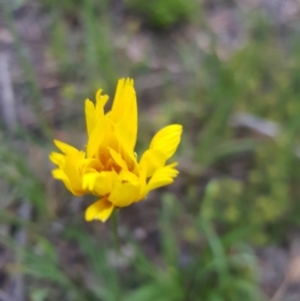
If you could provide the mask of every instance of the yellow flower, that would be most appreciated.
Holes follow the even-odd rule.
[[[165,127],[156,133],[151,142],[149,147],[138,161],[134,148],[136,143],[138,120],[136,96],[133,79],[119,79],[114,100],[111,110],[105,113],[104,109],[109,97],[102,94],[102,90],[97,91],[95,105],[88,98],[85,102],[85,110],[88,139],[85,151],[80,151],[72,146],[54,139],[55,144],[62,153],[54,152],[50,153],[50,160],[58,166],[52,173],[54,178],[63,181],[66,187],[75,195],[92,194],[101,198],[88,207],[85,213],[85,220],[90,221],[96,219],[105,222],[109,217],[114,209],[127,206],[144,199],[151,190],[170,184],[178,174],[175,163],[166,165],[166,161],[175,153],[181,138],[182,126],[177,124],[173,124]]]

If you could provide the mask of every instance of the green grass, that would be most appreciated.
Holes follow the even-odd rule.
[[[11,266],[6,267],[5,274],[12,278],[22,275],[26,284],[24,294],[35,301],[64,299],[68,300],[185,301],[252,301],[267,300],[262,291],[258,280],[259,268],[256,248],[285,242],[287,233],[299,226],[300,214],[299,196],[300,164],[296,153],[300,126],[299,47],[296,30],[290,30],[283,45],[280,35],[271,24],[258,18],[249,25],[248,32],[249,39],[241,50],[232,50],[228,60],[220,59],[215,44],[207,51],[202,51],[193,39],[186,41],[175,34],[168,39],[170,49],[146,30],[138,33],[145,36],[154,49],[161,49],[157,56],[169,53],[168,59],[176,62],[179,71],[174,73],[161,63],[159,67],[153,65],[154,54],[149,51],[142,62],[131,62],[126,55],[126,49],[117,48],[114,38],[119,25],[114,23],[117,13],[109,2],[83,1],[69,1],[60,6],[58,1],[42,1],[51,19],[49,39],[44,41],[46,48],[56,63],[56,77],[60,80],[57,96],[61,106],[54,113],[54,119],[59,119],[59,130],[52,120],[43,118],[43,93],[30,62],[22,50],[18,52],[18,63],[24,74],[24,82],[28,83],[31,99],[30,108],[39,118],[38,127],[42,133],[41,140],[25,127],[13,135],[8,135],[3,125],[0,140],[1,229],[0,242],[4,249],[14,254]],[[117,79],[124,76],[135,76],[140,111],[138,151],[146,148],[152,134],[162,126],[172,122],[184,124],[184,132],[181,145],[177,155],[181,173],[173,185],[150,195],[149,200],[120,211],[121,259],[116,255],[110,224],[86,223],[83,218],[83,211],[92,199],[74,199],[61,184],[51,179],[51,167],[47,157],[53,146],[51,140],[59,135],[76,144],[84,143],[83,103],[86,97],[92,97],[96,88],[103,87],[111,96]],[[229,120],[237,112],[244,112],[277,122],[283,127],[281,133],[272,139],[251,130],[231,127]],[[24,48],[14,19],[7,8],[5,16],[17,50]],[[170,26],[181,18],[176,13],[171,17],[163,11],[163,18],[153,15],[160,26]],[[122,31],[129,41],[136,33],[130,18],[118,20],[123,24]],[[161,84],[153,87],[147,76],[161,77]],[[188,14],[186,21],[196,28],[200,25]],[[156,11],[159,4],[149,5],[147,12]],[[22,203],[29,211],[29,216],[22,215]],[[145,234],[144,238],[136,237],[137,229]],[[20,234],[27,236],[25,242],[20,243]],[[203,19],[205,29],[209,20]],[[169,0],[170,6],[178,3]]]
[[[197,5],[196,1],[192,0],[185,1],[181,0],[172,0],[160,1],[154,0],[150,2],[143,2],[136,0],[128,0],[125,2],[128,7],[128,9],[140,16],[142,21],[152,28],[158,30],[162,31],[167,30],[176,25],[185,23],[191,20],[195,15],[199,18],[200,9],[200,5]]]

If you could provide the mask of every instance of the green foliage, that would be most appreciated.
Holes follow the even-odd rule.
[[[66,0],[62,1],[56,0],[43,0],[40,2],[42,2],[44,6],[53,10],[57,12],[61,12],[62,13],[66,16],[74,20],[75,21],[77,21],[78,15],[86,5],[91,5],[95,7],[97,12],[98,13],[106,7],[109,2],[110,1],[104,0],[99,0],[101,1],[95,0]]]
[[[191,20],[195,12],[199,17],[200,9],[199,4],[197,4],[195,0],[166,0],[162,1],[158,0],[148,1],[131,0],[127,0],[126,3],[130,9],[141,16],[143,21],[150,27],[157,29],[164,30],[174,26],[174,25],[186,22]]]
[[[288,56],[281,44],[274,48],[274,44],[279,43],[271,33],[271,28],[262,28],[264,36],[251,40],[242,50],[235,52],[227,61],[221,61],[214,53],[207,55],[199,54],[192,58],[203,63],[204,69],[194,71],[196,80],[193,87],[193,94],[181,98],[178,102],[182,109],[179,113],[176,107],[166,106],[166,114],[184,121],[184,129],[201,127],[201,131],[194,131],[194,136],[190,136],[186,142],[186,148],[195,150],[190,154],[192,162],[196,161],[199,167],[198,174],[203,175],[212,167],[219,176],[209,182],[205,190],[205,196],[202,209],[205,215],[228,230],[238,227],[252,228],[246,236],[256,243],[262,244],[283,239],[287,229],[291,227],[290,220],[299,221],[299,191],[294,186],[299,180],[299,159],[296,153],[300,127],[299,118],[300,114],[298,80],[299,82],[299,58],[298,43],[291,40]],[[271,138],[250,129],[241,136],[235,128],[230,127],[230,120],[236,112],[246,112],[278,123],[283,129]],[[187,46],[184,50],[187,56],[193,46]],[[242,168],[240,176],[234,175],[236,169]],[[187,97],[189,102],[184,102]],[[194,200],[198,200],[197,195]]]
[[[26,278],[26,294],[34,301],[52,300],[79,301],[83,300],[128,301],[199,301],[256,301],[265,300],[258,281],[258,269],[257,258],[252,245],[282,242],[288,230],[300,222],[300,166],[297,151],[300,125],[300,67],[298,33],[292,34],[284,45],[268,22],[258,22],[249,29],[249,41],[238,50],[232,50],[225,60],[220,54],[217,42],[202,52],[197,43],[180,39],[169,48],[176,48],[176,53],[170,54],[178,70],[175,75],[158,60],[145,56],[136,79],[139,104],[142,115],[140,119],[140,147],[144,149],[150,135],[155,129],[171,122],[184,124],[184,135],[178,156],[181,173],[169,192],[162,191],[152,194],[158,199],[136,205],[134,213],[124,211],[125,222],[120,225],[122,252],[119,257],[113,248],[109,226],[98,223],[86,224],[81,216],[88,200],[75,200],[51,179],[47,156],[54,147],[36,138],[28,129],[21,129],[14,135],[9,135],[1,128],[0,171],[1,205],[0,216],[0,245],[14,255],[14,264],[4,271],[12,277],[16,274]],[[43,0],[52,18],[49,45],[44,44],[57,66],[59,110],[55,111],[63,120],[59,128],[50,128],[44,118],[43,91],[28,58],[20,50],[24,48],[13,17],[7,9],[5,16],[18,51],[19,62],[29,88],[30,107],[38,118],[38,128],[49,143],[54,136],[62,136],[80,143],[84,125],[82,110],[84,97],[93,95],[96,88],[102,87],[112,93],[116,78],[136,73],[138,67],[126,57],[126,49],[116,49],[115,26],[108,2],[83,0],[53,1]],[[124,4],[152,27],[167,30],[184,21],[192,22],[193,14],[198,8],[196,1],[170,0],[145,2],[129,0]],[[230,121],[236,112],[246,112],[267,120],[278,122],[282,129],[277,136],[271,138],[250,129],[232,127]],[[153,220],[134,221],[141,212],[150,213],[152,206],[156,209]],[[134,235],[136,228],[151,232],[153,236],[138,240]],[[29,204],[30,216],[25,218],[20,215],[19,206]],[[123,28],[128,43],[135,33]],[[26,234],[27,241],[21,245],[18,237],[20,233]],[[42,175],[34,169],[44,163]],[[69,25],[74,17],[76,26]],[[44,160],[36,160],[41,153]]]
[[[164,194],[162,201],[162,210],[160,223],[162,236],[162,248],[164,268],[155,269],[151,269],[150,277],[149,281],[129,294],[125,301],[133,300],[138,301],[138,300],[149,301],[154,299],[164,301],[197,300],[206,300],[210,301],[219,300],[230,300],[235,301],[242,300],[265,300],[258,286],[257,279],[257,265],[255,261],[255,257],[252,250],[244,244],[240,244],[240,236],[232,232],[230,236],[219,237],[215,231],[213,225],[210,220],[203,216],[202,211],[195,217],[191,221],[191,226],[195,231],[194,239],[189,241],[191,249],[187,248],[183,254],[180,249],[180,243],[187,243],[184,238],[185,232],[183,228],[178,227],[178,222],[185,213],[178,199],[169,194]],[[142,271],[141,267],[147,259],[144,258],[142,253],[138,253],[138,260],[134,262],[140,272]],[[201,252],[199,249],[199,242],[202,241]],[[150,270],[146,270],[148,276]]]
[[[244,188],[242,182],[228,178],[222,178],[224,179],[213,180],[207,185],[206,192],[204,200],[202,204],[202,213],[205,217],[216,221],[217,222],[224,223],[235,224],[241,221],[241,212],[239,209],[239,205],[241,201],[241,195]]]

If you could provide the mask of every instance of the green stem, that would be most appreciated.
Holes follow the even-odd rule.
[[[118,257],[117,260],[119,260],[119,257],[121,253],[120,248],[120,242],[118,234],[118,213],[117,209],[114,209],[111,219],[112,225],[112,230],[114,241],[116,256]],[[116,270],[115,276],[116,286],[115,292],[116,296],[116,300],[120,300],[120,280],[118,271],[118,267],[117,265]]]
[[[114,209],[112,216],[112,231],[113,233],[115,246],[116,254],[120,255],[120,243],[118,233],[118,214],[117,209]]]

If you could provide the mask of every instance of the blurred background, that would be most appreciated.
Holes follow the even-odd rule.
[[[300,301],[300,4],[300,0],[123,0],[0,0],[0,301],[120,301]],[[93,201],[93,197],[73,197],[60,182],[52,179],[48,154],[55,149],[53,142],[54,137],[83,149],[86,139],[83,105],[86,97],[93,99],[96,89],[101,88],[113,98],[117,79],[130,76],[134,78],[138,98],[139,114],[138,155],[147,148],[153,134],[162,127],[171,123],[181,123],[184,128],[182,142],[176,156],[181,174],[171,186],[150,193],[147,200],[120,210],[118,228],[121,244],[121,254],[115,252],[110,223],[84,222],[84,210]]]

